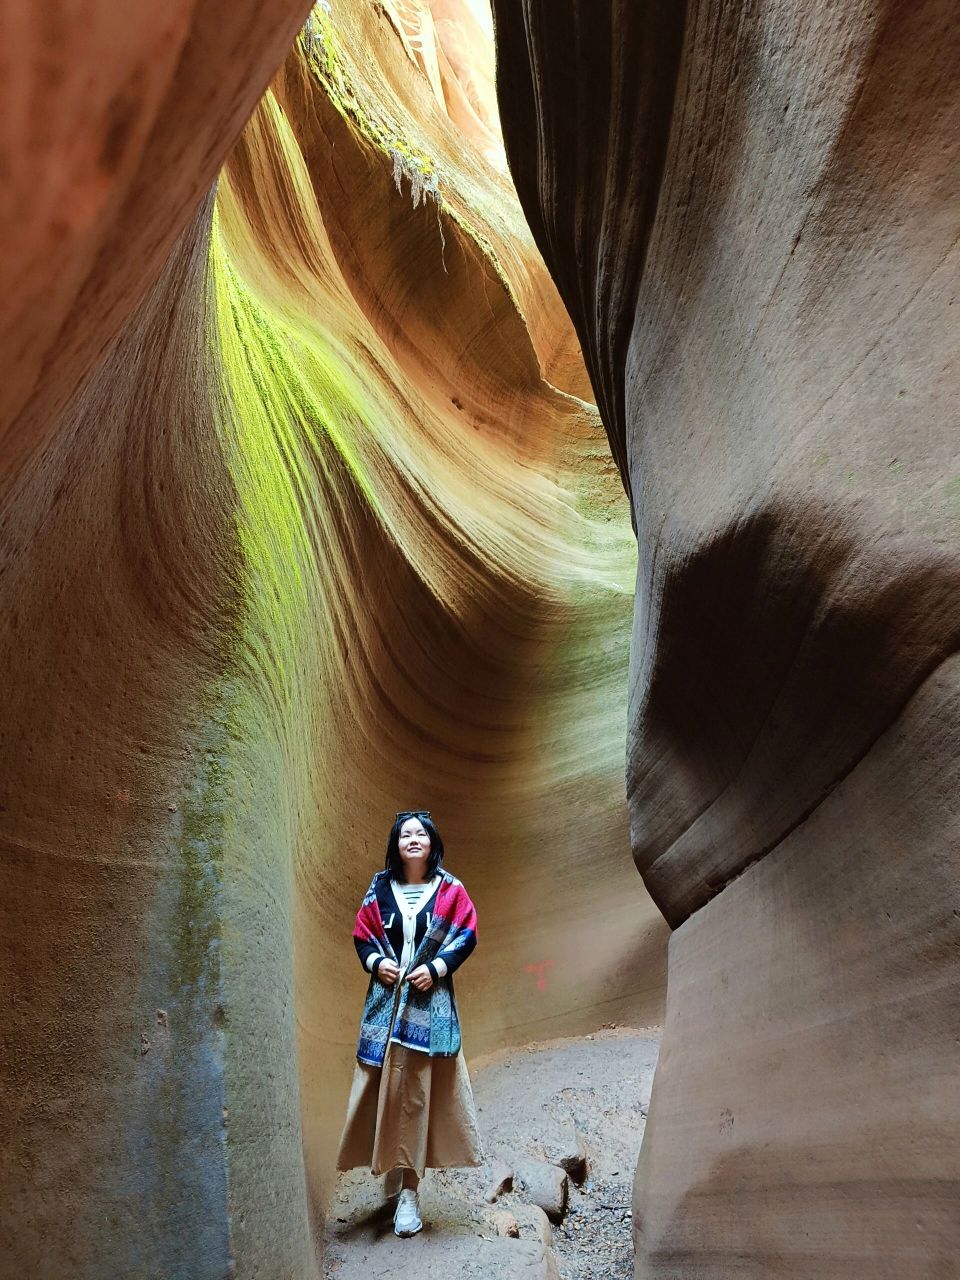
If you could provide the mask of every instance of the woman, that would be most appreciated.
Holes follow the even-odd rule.
[[[422,1229],[417,1192],[425,1168],[476,1166],[482,1163],[472,1092],[463,1053],[452,974],[475,949],[477,936],[476,912],[462,883],[442,868],[443,842],[427,811],[400,811],[388,837],[385,869],[375,875],[358,912],[353,937],[359,959],[371,975],[361,1021],[357,1061],[337,1163],[338,1170],[368,1165],[374,1174],[403,1171],[393,1228],[398,1236],[411,1236]]]

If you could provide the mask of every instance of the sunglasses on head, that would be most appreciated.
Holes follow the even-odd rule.
[[[396,820],[401,821],[413,817],[429,819],[431,816],[430,811],[417,810],[411,811],[401,811],[396,813]]]

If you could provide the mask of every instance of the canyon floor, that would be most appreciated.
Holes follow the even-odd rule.
[[[366,1280],[387,1275],[393,1280],[497,1280],[518,1277],[536,1280],[633,1280],[631,1190],[660,1042],[660,1030],[610,1026],[591,1036],[531,1044],[471,1061],[471,1073],[486,1161],[484,1168],[427,1172],[419,1194],[425,1229],[410,1240],[395,1237],[392,1226],[393,1200],[385,1195],[384,1180],[357,1169],[340,1177],[328,1221],[324,1275],[330,1280]],[[501,1162],[514,1169],[526,1161],[548,1161],[570,1147],[573,1132],[579,1135],[588,1173],[581,1187],[570,1178],[567,1211],[560,1223],[549,1224],[519,1180],[491,1204],[484,1198]]]

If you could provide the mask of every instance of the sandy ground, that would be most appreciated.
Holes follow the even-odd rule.
[[[392,1227],[393,1200],[385,1196],[384,1181],[358,1169],[341,1176],[328,1220],[325,1276],[333,1280],[369,1280],[383,1276],[421,1280],[495,1280],[512,1277],[576,1280],[633,1280],[631,1189],[659,1046],[660,1030],[610,1027],[590,1037],[557,1040],[499,1053],[472,1063],[471,1072],[487,1166],[474,1170],[429,1171],[421,1184],[420,1204],[425,1230],[409,1240],[395,1237]],[[589,1173],[581,1189],[570,1183],[569,1207],[562,1223],[552,1227],[552,1247],[542,1239],[544,1221],[521,1190],[504,1193],[493,1206],[484,1200],[495,1159],[512,1165],[519,1157],[550,1158],[569,1145],[574,1126],[583,1138]],[[497,1218],[505,1211],[516,1219],[520,1238],[499,1236]]]

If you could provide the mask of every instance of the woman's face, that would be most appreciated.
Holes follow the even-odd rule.
[[[405,820],[400,830],[399,841],[399,852],[407,877],[414,880],[424,878],[431,849],[430,838],[420,820],[415,817]]]

